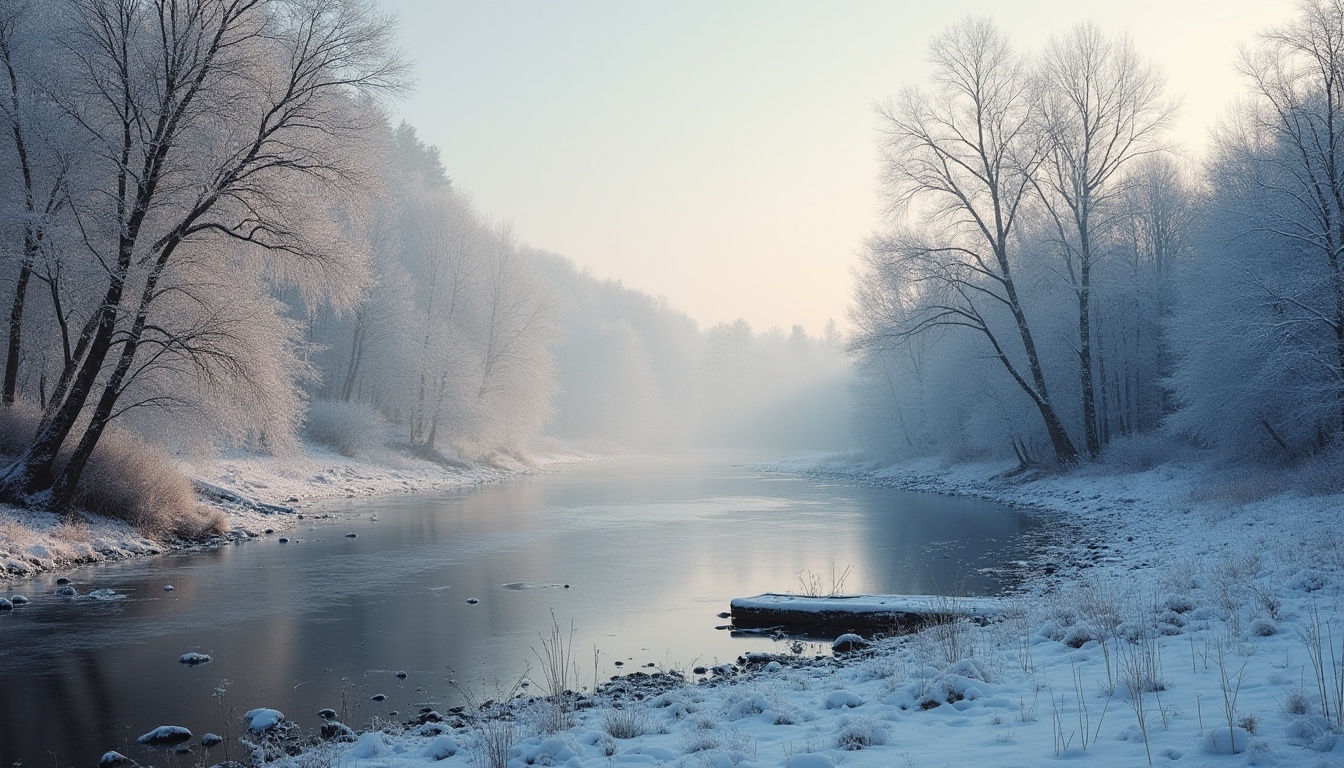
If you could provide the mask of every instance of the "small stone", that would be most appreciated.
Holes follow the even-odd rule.
[[[287,543],[290,541],[289,538],[285,537],[281,537],[278,539],[279,543]]]
[[[394,675],[399,679],[403,680],[407,678],[407,673],[403,671],[399,671]]]
[[[72,597],[78,594],[74,587],[67,584],[57,588],[55,595],[62,596]]]
[[[61,577],[56,580],[56,584],[59,586],[63,585],[67,585],[71,583],[69,579],[65,577]]]
[[[357,538],[358,534],[355,532],[347,532],[344,537],[351,538]]]
[[[386,700],[387,696],[384,694],[376,694],[371,697],[371,701],[380,702]]]
[[[28,598],[21,594],[14,594],[11,599],[12,603],[16,606],[20,606],[28,604],[30,602]]]
[[[568,584],[564,584],[563,587],[565,589],[569,589],[570,587],[570,585]]]
[[[162,586],[163,591],[168,592],[174,591],[175,587],[170,584]]]
[[[179,746],[175,751],[175,755],[183,755],[194,754],[190,746]]]
[[[208,663],[213,660],[211,656],[205,654],[194,652],[189,652],[184,654],[180,657],[179,662],[184,665],[193,667]]]
[[[179,744],[190,739],[192,734],[188,729],[178,726],[158,726],[153,730],[140,736],[137,740],[142,743],[154,746],[171,746]]]
[[[128,762],[128,758],[120,753],[115,751],[107,751],[100,759],[98,765],[102,768],[114,768]]]
[[[335,720],[337,716],[336,710],[329,708],[325,708],[318,711],[317,715],[325,720]]]
[[[206,733],[201,738],[200,742],[203,747],[208,748],[216,746],[224,742],[223,737],[213,733]]]
[[[257,708],[244,713],[243,719],[246,723],[248,730],[259,732],[271,730],[285,720],[285,716],[278,710],[267,708]]]
[[[614,662],[614,665],[618,667],[624,666],[624,662],[618,660]]]
[[[272,528],[266,528],[265,530],[264,528],[264,533],[268,535],[274,533],[274,529]]]
[[[726,612],[721,612],[717,614],[717,617],[721,619],[727,619],[731,617],[731,613],[724,611]]]
[[[709,670],[703,666],[698,666],[693,669],[693,674],[703,675],[707,674]]]
[[[466,599],[466,603],[471,605],[475,605],[479,603],[479,599],[473,597]]]
[[[14,605],[12,601],[6,598],[0,597],[0,612],[5,611],[11,611],[14,609]]]

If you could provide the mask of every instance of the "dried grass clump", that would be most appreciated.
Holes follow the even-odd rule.
[[[191,484],[162,450],[123,430],[110,428],[102,436],[82,475],[75,500],[76,506],[96,514],[127,521],[149,538],[168,537],[199,539],[228,531],[228,522],[222,511],[198,504]]]

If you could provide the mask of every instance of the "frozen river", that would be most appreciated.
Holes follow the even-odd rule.
[[[717,630],[731,597],[800,589],[799,573],[813,572],[827,588],[832,574],[853,566],[844,588],[849,592],[990,594],[1004,587],[998,568],[1024,558],[1034,518],[987,502],[871,488],[821,484],[743,469],[726,456],[696,457],[587,464],[456,493],[359,500],[300,511],[333,514],[329,519],[302,521],[292,532],[218,550],[83,568],[13,585],[33,603],[0,618],[0,766],[94,766],[102,753],[115,748],[147,765],[174,762],[137,747],[135,738],[159,725],[184,725],[196,735],[238,733],[237,717],[251,707],[277,707],[306,728],[316,728],[319,708],[348,706],[352,726],[366,726],[373,717],[405,719],[424,706],[449,707],[460,700],[451,680],[490,698],[526,671],[553,619],[573,628],[582,685],[591,685],[594,647],[601,677],[642,669],[711,666],[752,650],[789,651],[789,644]],[[55,597],[55,578],[69,576],[81,594],[107,587],[129,597],[108,602]],[[213,662],[190,669],[177,661],[188,650],[211,655]]]

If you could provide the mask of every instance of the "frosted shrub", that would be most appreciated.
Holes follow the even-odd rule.
[[[365,456],[383,446],[388,439],[388,426],[384,419],[373,406],[363,403],[318,400],[310,404],[304,429],[305,436],[311,441],[329,448],[344,456],[353,458]]]
[[[849,751],[856,751],[872,746],[884,745],[887,741],[889,734],[888,728],[884,725],[864,717],[846,715],[838,718],[837,723],[839,730],[837,734],[837,747],[842,750]]]
[[[647,711],[641,708],[620,709],[612,708],[606,714],[603,720],[603,729],[607,734],[616,739],[627,739],[636,738],[645,734],[647,730],[648,720]]]
[[[190,539],[197,539],[229,530],[227,520],[221,511],[198,504],[189,480],[180,473],[169,456],[160,449],[123,430],[111,426],[102,436],[80,480],[75,499],[75,506],[91,512],[129,522],[148,537],[172,536]]]

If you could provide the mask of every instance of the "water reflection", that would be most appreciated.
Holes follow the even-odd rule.
[[[928,592],[960,584],[970,593],[993,592],[1000,586],[976,569],[1023,557],[1012,537],[1034,523],[1027,517],[986,503],[866,488],[827,486],[743,471],[722,460],[682,460],[581,466],[504,485],[432,497],[381,499],[333,507],[334,520],[303,521],[285,545],[269,540],[213,552],[81,569],[72,575],[81,593],[107,586],[131,597],[111,603],[53,597],[55,575],[22,585],[34,603],[0,619],[0,764],[90,765],[108,748],[161,764],[134,744],[135,737],[163,723],[224,734],[238,713],[255,706],[276,707],[307,728],[317,725],[316,710],[351,702],[353,723],[457,701],[451,681],[513,680],[526,669],[552,616],[575,623],[577,657],[601,650],[601,676],[651,663],[666,667],[731,660],[746,650],[788,650],[763,638],[735,639],[714,628],[732,596],[797,589],[800,570],[823,574],[854,565],[846,589],[871,592]],[[193,649],[216,659],[195,669],[178,664],[179,655]]]

